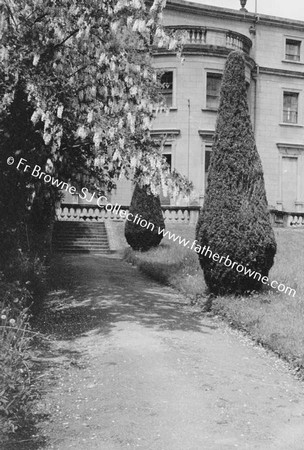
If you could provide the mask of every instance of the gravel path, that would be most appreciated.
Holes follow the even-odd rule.
[[[231,330],[223,323],[203,316],[170,288],[155,283],[117,257],[85,256],[68,256],[58,260],[57,269],[53,275],[55,286],[47,301],[53,312],[45,313],[45,329],[54,339],[54,368],[48,373],[52,382],[41,403],[51,414],[50,419],[41,424],[41,431],[47,438],[46,449],[67,450],[99,449],[104,450],[136,449],[155,450],[228,450],[232,449],[287,450],[304,450],[304,385],[294,378],[285,364],[264,350],[255,346],[241,334]]]

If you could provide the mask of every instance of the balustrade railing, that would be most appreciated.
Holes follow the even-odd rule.
[[[230,30],[212,27],[192,26],[177,25],[175,26],[166,26],[167,29],[177,33],[184,34],[185,38],[184,45],[206,46],[221,47],[232,49],[241,50],[248,54],[252,45],[252,41],[246,36]]]
[[[300,229],[300,228],[304,229],[304,212],[300,213],[294,213],[282,211],[275,210],[271,210],[270,212],[272,224],[274,226],[287,227],[296,228]]]
[[[199,45],[207,43],[206,42],[206,29],[205,29],[201,27],[194,27],[186,30],[188,36],[187,41],[188,42],[192,44],[199,44]]]
[[[96,222],[108,220],[124,220],[120,215],[120,211],[129,211],[129,206],[113,205],[113,209],[108,208],[108,210],[102,207],[78,204],[63,204],[57,208],[56,213],[57,220],[62,221],[77,221]],[[198,218],[199,210],[199,206],[162,206],[165,222],[169,223],[178,223],[195,224]]]
[[[227,47],[237,50],[241,50],[245,51],[244,48],[244,40],[238,35],[232,32],[228,31],[226,34],[226,43]]]
[[[287,226],[295,228],[303,228],[304,230],[304,213],[302,214],[297,213],[293,214],[289,214],[288,217],[288,221]]]
[[[108,210],[102,207],[80,204],[63,204],[56,209],[57,220],[62,221],[77,221],[96,222],[110,220],[125,220],[120,215],[120,211],[129,211],[129,206],[121,206],[116,204],[110,211],[109,207]],[[200,207],[198,206],[167,206],[163,205],[162,209],[166,223],[182,223],[195,225],[198,219]],[[271,210],[270,212],[272,224],[274,226],[289,227],[293,228],[304,229],[304,212],[300,213],[292,213],[283,211]]]

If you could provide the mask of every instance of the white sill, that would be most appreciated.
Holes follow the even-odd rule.
[[[304,65],[304,62],[300,61],[289,60],[287,59],[283,59],[282,62],[284,63],[288,63],[300,65]]]
[[[303,128],[304,126],[304,125],[293,123],[286,123],[283,122],[279,123],[279,126],[286,126],[299,128]]]

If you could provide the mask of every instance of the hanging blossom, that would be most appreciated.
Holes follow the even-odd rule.
[[[98,0],[86,0],[80,7],[72,2],[48,2],[46,6],[42,0],[8,0],[0,7],[0,68],[6,76],[5,85],[1,86],[3,94],[0,98],[0,114],[5,114],[14,97],[16,87],[21,79],[28,96],[28,100],[33,108],[32,121],[42,132],[43,138],[49,152],[48,156],[53,162],[64,160],[64,142],[67,137],[78,142],[93,143],[87,150],[86,158],[90,162],[101,161],[105,152],[116,156],[115,149],[120,152],[121,165],[101,167],[105,179],[112,166],[111,176],[126,174],[136,177],[142,167],[143,178],[156,186],[160,181],[160,173],[163,169],[160,150],[150,146],[149,130],[156,111],[161,111],[160,85],[151,63],[152,45],[164,45],[173,50],[179,45],[175,37],[167,36],[161,22],[161,15],[166,2],[162,0],[157,0],[148,8],[143,0],[116,0],[105,2]],[[177,183],[184,189],[184,183],[176,178]],[[147,50],[138,54],[138,48]],[[150,163],[146,164],[145,157]]]

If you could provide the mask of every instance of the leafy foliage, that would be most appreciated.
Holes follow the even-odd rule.
[[[30,306],[38,307],[36,303],[40,304],[43,296],[46,292],[47,288],[47,267],[44,260],[38,256],[34,256],[22,251],[19,249],[17,253],[14,253],[12,258],[8,259],[6,266],[3,272],[8,282],[13,282],[17,281],[21,286],[26,286],[30,296],[26,297],[27,301],[22,303],[22,308],[27,308]],[[31,308],[31,312],[34,313],[33,308]]]
[[[26,423],[34,422],[32,401],[37,397],[37,385],[34,377],[31,345],[36,334],[31,331],[29,321],[32,314],[38,311],[41,301],[41,297],[46,289],[46,268],[42,260],[37,257],[29,256],[20,251],[7,261],[4,273],[0,271],[0,364],[1,368],[0,375],[0,431],[5,434],[24,427]]]
[[[209,246],[213,253],[217,253],[221,256],[229,256],[230,260],[258,272],[263,276],[267,276],[269,271],[272,266],[276,249],[275,237],[271,226],[265,190],[262,166],[256,147],[248,110],[245,79],[245,61],[241,52],[232,52],[228,57],[223,77],[217,121],[211,163],[208,175],[208,185],[204,203],[197,226],[196,238],[201,248]],[[205,281],[211,292],[217,294],[246,292],[260,289],[262,285],[258,280],[237,272],[234,268],[229,268],[204,254],[199,254],[200,263],[205,275]]]
[[[79,0],[75,3],[65,0],[46,1],[38,0],[6,0],[0,8],[1,33],[0,56],[0,115],[7,114],[15,96],[17,87],[22,83],[33,110],[31,119],[38,127],[47,151],[46,171],[56,176],[60,173],[62,165],[80,157],[80,164],[76,164],[76,172],[86,175],[90,179],[93,171],[99,181],[110,187],[114,177],[122,174],[136,179],[143,184],[150,184],[153,192],[157,191],[161,182],[170,181],[170,172],[162,159],[159,145],[153,145],[149,131],[154,114],[163,107],[157,75],[151,64],[153,45],[166,46],[170,49],[179,49],[179,44],[174,36],[167,35],[161,25],[162,11],[165,1],[156,0],[148,7],[143,0]],[[189,187],[183,178],[174,178],[174,185],[183,190]]]
[[[125,236],[129,245],[135,250],[145,251],[153,247],[158,246],[161,241],[163,236],[158,234],[158,228],[165,228],[164,220],[159,197],[149,193],[149,189],[147,185],[142,187],[136,185],[133,194],[129,211],[135,219],[136,216],[140,217],[148,223],[153,224],[153,226],[150,225],[143,227],[135,220],[135,222],[127,220],[125,227]]]
[[[36,397],[36,393],[33,383],[31,369],[32,365],[30,347],[30,343],[32,335],[29,328],[28,319],[28,309],[24,306],[29,303],[31,296],[26,286],[17,281],[8,282],[0,272],[0,363],[1,367],[0,378],[0,429],[3,434],[13,432],[20,427],[31,417],[32,400]]]
[[[14,167],[8,166],[6,162],[8,157],[15,155],[16,163],[22,156],[32,168],[37,164],[42,167],[47,164],[48,156],[48,151],[38,130],[34,130],[31,120],[32,109],[27,100],[23,87],[20,83],[16,88],[14,98],[8,109],[7,114],[0,116],[0,166],[1,170],[0,187],[0,238],[3,244],[0,262],[7,264],[7,257],[19,248],[27,249],[32,247],[33,242],[29,243],[29,230],[26,226],[32,221],[37,221],[38,204],[41,211],[45,210],[40,203],[47,204],[47,198],[53,195],[54,201],[59,198],[55,190],[49,188],[45,195],[45,187],[43,182],[31,176],[31,172],[21,172]],[[44,212],[44,223],[49,222],[53,216]],[[39,228],[43,223],[39,221]]]

